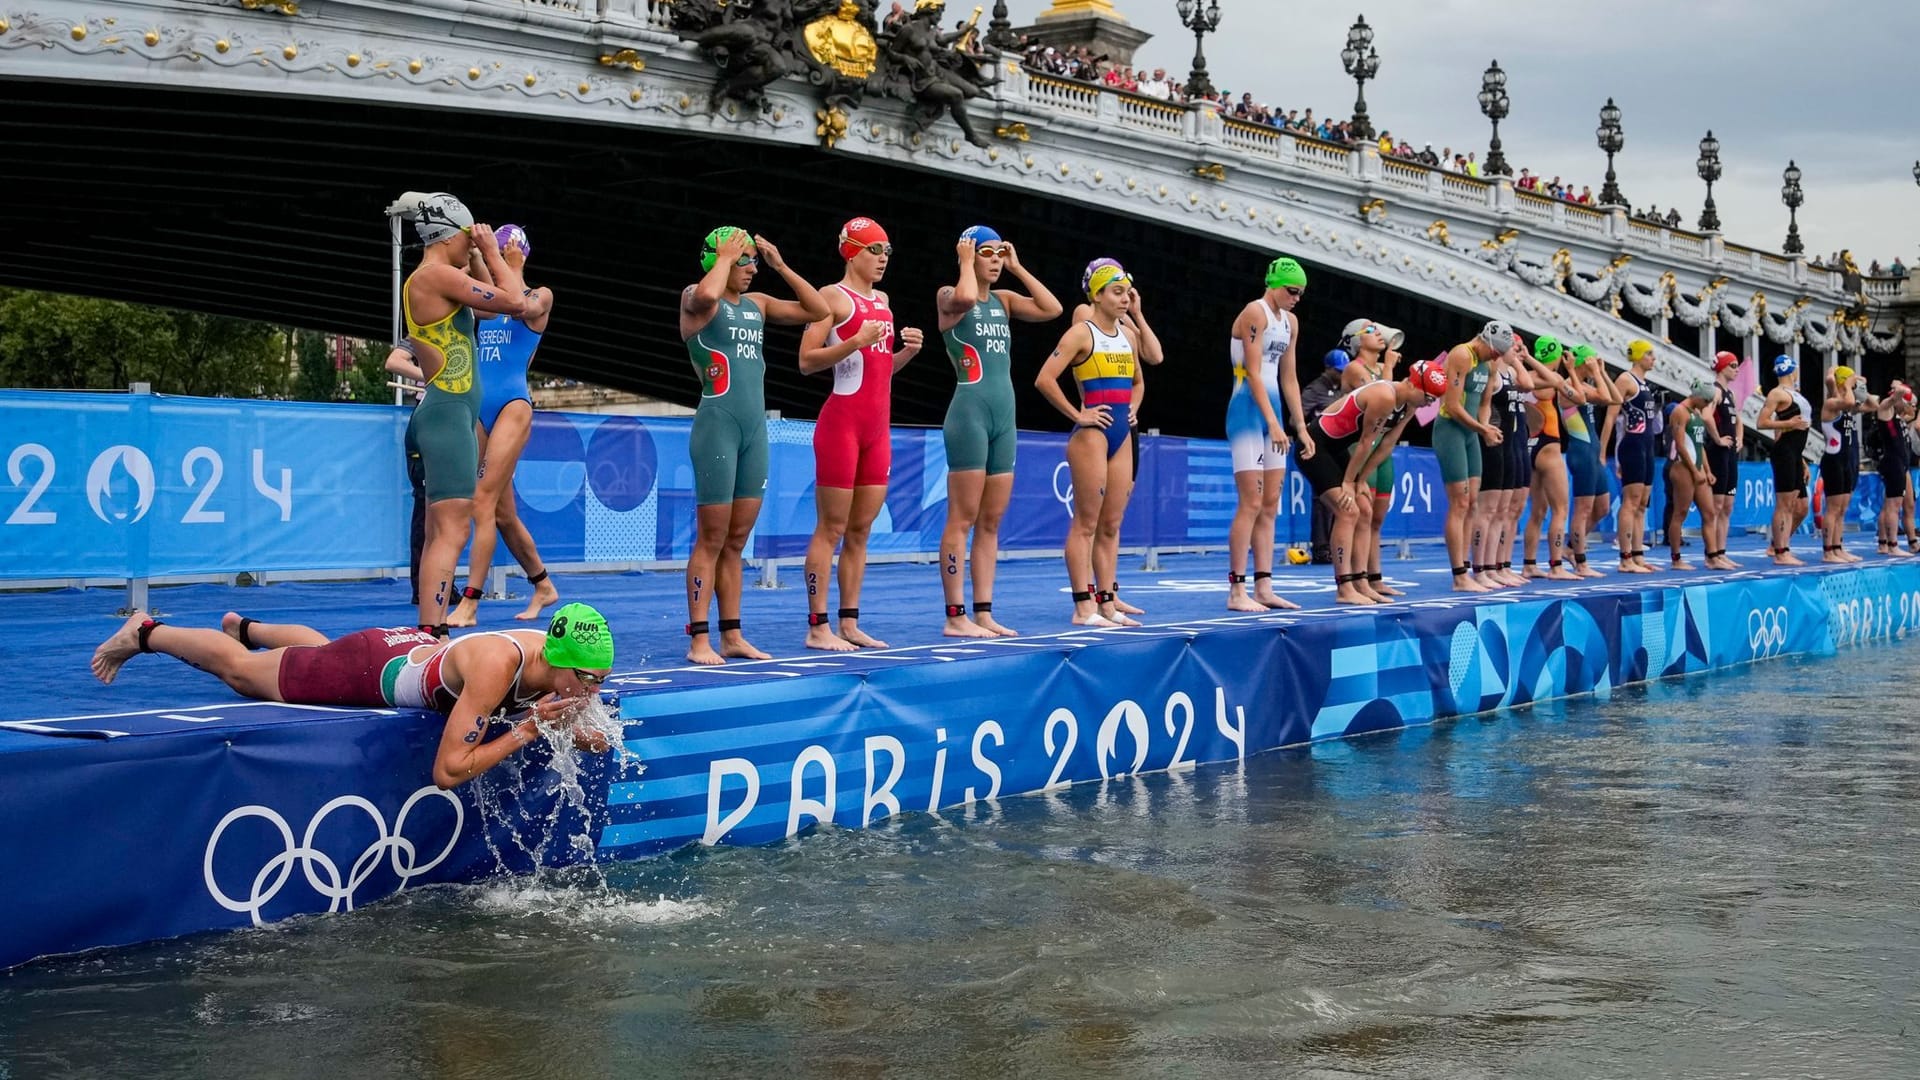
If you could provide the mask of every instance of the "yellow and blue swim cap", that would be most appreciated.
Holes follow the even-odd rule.
[[[1119,262],[1110,258],[1100,258],[1088,264],[1083,274],[1083,289],[1089,300],[1117,281],[1131,284],[1131,278]]]

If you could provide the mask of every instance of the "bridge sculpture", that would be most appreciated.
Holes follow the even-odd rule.
[[[882,32],[867,0],[418,0],[401,6],[365,0],[37,0],[30,9],[0,5],[0,75],[50,80],[184,84],[250,94],[280,94],[528,114],[719,138],[802,144],[1017,190],[1040,198],[1088,203],[1263,252],[1278,249],[1453,309],[1505,318],[1524,330],[1591,342],[1613,356],[1643,334],[1659,341],[1655,380],[1676,389],[1709,372],[1706,361],[1720,347],[1752,356],[1809,349],[1831,364],[1903,348],[1901,329],[1876,329],[1875,315],[1902,286],[1872,283],[1872,293],[1845,291],[1842,273],[1721,238],[1631,219],[1624,207],[1584,207],[1516,190],[1507,178],[1474,178],[1234,119],[1205,102],[1184,106],[1031,72],[958,31],[941,31],[937,0],[922,0],[902,26]],[[1701,330],[1694,351],[1664,343],[1673,322]],[[1620,316],[1628,311],[1650,322],[1651,335]]]

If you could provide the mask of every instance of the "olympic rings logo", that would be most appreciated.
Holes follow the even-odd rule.
[[[339,796],[321,807],[310,820],[298,844],[289,823],[273,809],[258,805],[241,806],[229,812],[216,826],[209,839],[203,861],[204,879],[211,895],[225,909],[249,915],[254,926],[263,925],[262,909],[280,893],[298,862],[311,889],[329,900],[328,912],[352,910],[357,889],[379,868],[383,857],[389,857],[392,870],[401,879],[397,890],[404,889],[409,881],[434,869],[451,854],[464,826],[464,808],[456,795],[427,785],[414,792],[401,807],[390,834],[381,812],[367,799],[354,795]],[[224,892],[215,879],[214,858],[221,838],[230,825],[248,816],[268,820],[279,832],[285,849],[271,858],[256,872],[246,897],[238,900]],[[343,877],[338,863],[314,846],[314,837],[320,826],[335,810],[354,807],[371,819],[377,838],[354,859]],[[419,802],[431,796],[443,797],[454,809],[454,824],[443,848],[431,860],[420,864],[415,843],[403,835],[408,816]]]
[[[1788,622],[1788,612],[1784,606],[1761,608],[1749,611],[1748,628],[1750,649],[1756,658],[1776,655],[1783,650],[1787,640]]]

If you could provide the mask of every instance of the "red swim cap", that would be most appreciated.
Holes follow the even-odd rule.
[[[1407,381],[1430,396],[1437,398],[1444,395],[1447,387],[1447,381],[1443,360],[1417,362],[1411,367]]]
[[[843,259],[850,260],[871,244],[887,242],[888,237],[884,229],[871,219],[866,217],[856,217],[845,224],[839,234],[838,240],[840,253]]]
[[[1741,363],[1739,356],[1727,351],[1721,351],[1716,353],[1713,363],[1713,370],[1717,373]]]

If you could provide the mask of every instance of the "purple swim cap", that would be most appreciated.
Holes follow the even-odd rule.
[[[530,246],[525,229],[515,224],[504,224],[495,231],[497,245],[503,253],[510,247],[518,248],[523,257],[530,257]]]

